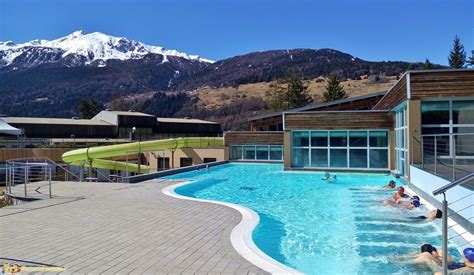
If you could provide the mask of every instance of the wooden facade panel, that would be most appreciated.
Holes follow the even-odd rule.
[[[226,146],[237,145],[283,145],[283,136],[284,136],[283,132],[256,132],[250,131],[248,132],[226,132],[224,135],[224,142]]]
[[[457,97],[474,96],[474,70],[467,70],[465,71],[460,71],[428,72],[412,73],[410,77],[411,99],[418,99],[434,97]]]
[[[272,117],[264,118],[257,120],[251,122],[251,130],[254,131],[260,131],[259,127],[260,128],[268,128],[271,126],[277,127],[278,125],[282,123],[282,115],[280,114]]]
[[[404,75],[389,91],[373,108],[373,110],[389,110],[395,107],[407,99],[407,82],[406,75]]]
[[[347,129],[392,129],[394,126],[394,117],[390,112],[369,111],[365,112],[321,112],[285,114],[285,130],[293,130],[304,129],[315,130],[319,129],[324,130]]]

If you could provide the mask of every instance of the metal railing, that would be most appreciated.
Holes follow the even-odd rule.
[[[0,173],[2,173],[5,185],[5,194],[9,196],[18,197],[22,197],[27,198],[34,197],[28,187],[31,183],[38,182],[44,182],[48,184],[48,197],[52,199],[52,190],[51,186],[52,180],[52,168],[49,166],[35,163],[35,164],[24,165],[22,166],[10,167],[2,168]],[[35,190],[38,194],[42,194],[37,190],[42,186],[38,186]]]
[[[455,180],[444,186],[433,191],[434,196],[443,194],[442,209],[443,213],[442,224],[442,240],[443,256],[442,261],[443,275],[448,275],[448,241],[458,237],[462,237],[466,234],[472,234],[472,221],[474,217],[472,216],[467,216],[466,220],[468,228],[465,228],[465,232],[457,233],[452,237],[448,237],[448,229],[455,226],[448,226],[448,217],[453,217],[453,216],[461,214],[461,212],[466,212],[466,210],[470,210],[471,215],[472,215],[472,209],[474,205],[474,201],[473,198],[474,192],[470,191],[465,195],[448,204],[446,192],[457,186],[466,182],[474,179],[474,173],[469,173],[469,174],[457,180]],[[456,211],[452,210],[454,204],[458,204],[461,202],[465,203]],[[465,245],[471,245],[474,240],[469,240],[465,243],[460,245],[461,247]]]
[[[411,164],[424,170],[451,181],[454,181],[474,172],[474,133],[456,133],[452,134],[444,134],[422,135],[417,137],[412,136]]]

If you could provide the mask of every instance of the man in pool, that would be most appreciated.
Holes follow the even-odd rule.
[[[451,270],[447,273],[452,274],[458,273],[465,274],[474,274],[474,248],[472,247],[468,247],[463,250],[463,263],[455,264],[450,264],[452,265],[447,267]],[[435,275],[440,275],[443,273],[439,272],[436,272]]]
[[[439,270],[442,265],[443,250],[438,250],[430,244],[424,244],[420,247],[421,253],[412,254],[405,256],[397,258],[400,260],[405,260],[411,263],[420,264],[425,264],[429,267],[435,270]],[[448,255],[448,264],[453,264],[454,262],[450,255]]]
[[[429,222],[442,218],[443,213],[441,210],[437,209],[429,212],[430,213],[426,216],[421,215],[421,216],[414,217],[410,217],[408,218],[415,221],[424,222]]]
[[[383,187],[383,188],[390,189],[394,189],[396,186],[396,184],[394,180],[390,180],[388,184]]]

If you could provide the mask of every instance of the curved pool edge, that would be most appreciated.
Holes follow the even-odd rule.
[[[270,257],[257,247],[252,238],[252,232],[259,222],[260,220],[259,215],[254,211],[241,205],[219,201],[208,200],[189,197],[177,194],[174,190],[179,187],[192,183],[192,181],[187,181],[167,186],[162,189],[162,193],[169,196],[179,199],[208,203],[226,206],[236,210],[241,214],[242,218],[240,222],[233,228],[230,237],[233,248],[244,258],[251,263],[267,272],[274,274],[305,274],[281,263]]]

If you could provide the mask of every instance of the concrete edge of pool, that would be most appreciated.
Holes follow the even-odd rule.
[[[233,229],[230,237],[233,248],[243,257],[251,263],[264,270],[273,274],[304,274],[277,261],[266,254],[257,247],[252,238],[252,232],[258,223],[260,219],[257,213],[250,209],[240,205],[224,202],[200,199],[179,195],[174,190],[179,187],[192,183],[192,181],[187,181],[168,186],[162,189],[162,193],[169,196],[179,199],[208,203],[226,206],[236,210],[241,214],[242,219]]]

